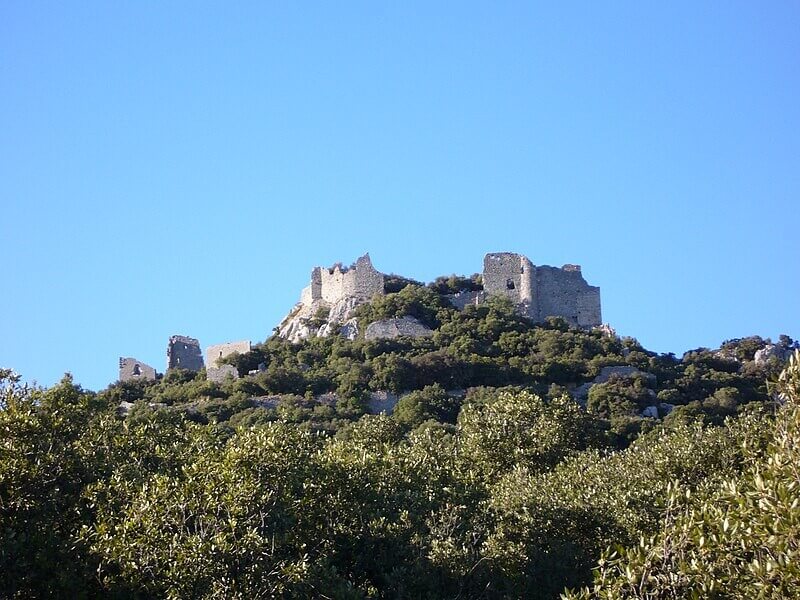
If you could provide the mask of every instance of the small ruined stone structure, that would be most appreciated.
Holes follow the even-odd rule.
[[[201,370],[204,366],[202,354],[198,340],[190,337],[179,335],[174,335],[169,338],[167,353],[167,369],[172,369],[176,368],[197,371]]]
[[[205,361],[208,368],[217,366],[218,361],[234,353],[245,354],[251,351],[251,343],[248,339],[243,341],[229,342],[207,347]]]
[[[219,383],[230,377],[237,379],[239,378],[238,370],[233,365],[225,364],[219,364],[220,360],[234,353],[245,354],[251,351],[251,343],[248,339],[243,341],[231,342],[206,347],[206,365],[207,379]]]
[[[144,380],[156,380],[156,372],[154,368],[134,358],[128,357],[119,357],[119,381]]]
[[[490,253],[485,256],[483,276],[484,292],[487,296],[494,295],[504,295],[520,306],[533,321],[540,322],[551,316],[561,317],[574,326],[586,328],[602,325],[599,287],[589,286],[582,275],[580,266],[567,264],[560,268],[545,266],[536,267],[523,255],[511,253]]]

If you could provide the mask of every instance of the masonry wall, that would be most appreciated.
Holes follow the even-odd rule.
[[[301,294],[301,302],[307,304],[320,299],[334,305],[344,297],[353,297],[365,300],[370,299],[377,294],[383,294],[384,279],[382,274],[375,270],[368,255],[364,255],[357,260],[355,264],[347,269],[338,264],[328,269],[317,267],[312,270],[312,282]]]
[[[209,346],[206,350],[206,358],[205,363],[209,368],[217,365],[217,361],[234,353],[245,354],[251,351],[251,343],[248,339],[243,341],[238,341]]]
[[[154,368],[132,357],[119,357],[119,381],[142,380],[156,380],[156,372]]]
[[[185,336],[178,335],[169,337],[167,353],[167,369],[177,368],[198,371],[204,367],[203,357],[200,348],[198,340]]]
[[[568,265],[566,269],[544,266],[536,268],[536,288],[538,299],[538,309],[534,317],[536,321],[541,321],[550,316],[557,316],[562,317],[572,325],[583,327],[601,326],[600,301],[599,288],[587,284],[579,268],[574,265]]]

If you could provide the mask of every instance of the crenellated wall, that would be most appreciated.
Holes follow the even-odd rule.
[[[306,305],[322,300],[330,304],[334,304],[345,298],[357,298],[361,300],[369,300],[375,295],[384,293],[383,287],[384,283],[383,275],[374,268],[368,254],[361,257],[350,267],[343,267],[339,262],[330,268],[316,267],[311,272],[311,283],[301,292],[301,302]]]

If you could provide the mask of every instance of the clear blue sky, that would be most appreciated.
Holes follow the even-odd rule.
[[[202,346],[237,339],[263,340],[296,302],[313,265],[349,262],[368,250],[377,268],[428,281],[441,274],[477,272],[487,251],[521,251],[536,264],[580,263],[588,282],[601,287],[604,320],[658,352],[677,352],[751,334],[800,336],[798,260],[800,256],[800,5],[796,2],[543,3],[281,2],[7,2],[0,4],[0,254],[3,266],[0,300],[0,364],[48,386],[69,370],[83,386],[97,390],[116,379],[118,356],[134,356],[164,370],[167,337],[176,333],[198,337]]]

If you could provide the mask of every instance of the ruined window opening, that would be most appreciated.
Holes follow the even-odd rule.
[[[140,366],[139,364],[135,364],[133,370],[132,374],[135,375],[141,375],[141,371]]]
[[[511,290],[515,289],[515,285],[512,279],[507,279],[506,286],[507,289]]]

